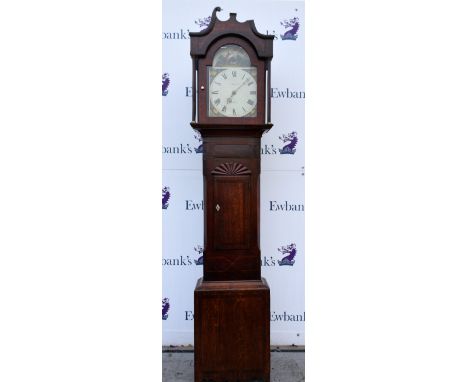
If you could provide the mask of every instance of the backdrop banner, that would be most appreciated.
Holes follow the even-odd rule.
[[[261,250],[262,276],[267,279],[271,290],[271,344],[276,345],[304,345],[305,306],[304,301],[304,263],[305,259],[304,236],[304,140],[305,136],[304,115],[304,3],[292,1],[269,1],[255,0],[230,2],[226,1],[168,1],[163,1],[163,19],[162,128],[163,182],[162,187],[163,233],[162,263],[163,269],[163,298],[162,302],[163,328],[163,345],[193,345],[193,292],[197,279],[202,276],[203,252],[203,207],[202,144],[200,135],[190,127],[192,100],[190,43],[189,32],[204,30],[209,23],[212,11],[217,5],[223,9],[217,16],[222,20],[228,19],[230,12],[236,13],[239,21],[254,20],[257,30],[262,33],[275,35],[274,52],[271,68],[272,107],[271,118],[274,127],[262,137],[261,152]]]

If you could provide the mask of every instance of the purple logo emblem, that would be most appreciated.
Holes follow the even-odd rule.
[[[286,28],[292,28],[288,30],[283,34],[280,34],[282,40],[296,40],[298,36],[297,34],[299,27],[299,21],[298,17],[294,17],[294,18],[287,20],[289,19],[283,20],[280,24]]]
[[[211,16],[209,16],[204,18],[199,18],[199,19],[195,21],[195,25],[196,23],[199,27],[203,27],[207,28],[211,21]]]
[[[203,265],[203,247],[199,245],[196,247],[194,247],[194,250],[198,253],[198,257],[195,261],[195,264],[198,265]]]
[[[170,191],[169,187],[164,187],[162,190],[162,209],[167,209],[169,205],[168,201],[169,201],[171,195],[169,191]]]
[[[290,266],[294,265],[295,261],[294,259],[296,255],[296,244],[294,243],[289,244],[291,245],[280,247],[282,248],[278,248],[278,251],[282,253],[282,255],[287,255],[288,256],[284,256],[277,264],[281,266],[286,265]]]
[[[284,143],[289,142],[289,143],[285,145],[282,149],[279,149],[281,155],[282,154],[293,154],[297,151],[295,147],[298,141],[297,134],[298,133],[294,131],[289,134],[280,136],[279,139],[283,141]]]
[[[163,298],[162,303],[162,318],[163,320],[167,320],[168,316],[168,312],[170,307],[169,300],[168,298]]]
[[[164,73],[162,76],[162,96],[166,96],[168,93],[168,89],[170,82],[169,75],[168,73]]]
[[[200,133],[198,131],[196,135],[194,135],[194,138],[198,140],[200,143],[198,147],[194,147],[195,152],[198,153],[203,153],[203,140]]]

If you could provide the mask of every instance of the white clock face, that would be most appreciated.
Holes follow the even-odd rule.
[[[257,100],[257,90],[256,73],[256,68],[248,67],[250,68],[230,67],[232,68],[222,69],[210,68],[209,105],[209,116],[236,117],[247,117],[256,116]]]

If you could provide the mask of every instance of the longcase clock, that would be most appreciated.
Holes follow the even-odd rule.
[[[204,214],[204,238],[203,277],[199,279],[195,289],[195,382],[249,381],[269,382],[270,370],[270,291],[266,280],[261,277],[260,246],[260,141],[262,134],[273,126],[270,121],[270,63],[273,56],[273,36],[259,33],[253,21],[239,22],[233,12],[227,21],[218,20],[216,13],[221,10],[218,6],[213,12],[209,26],[200,32],[191,32],[191,55],[193,63],[193,102],[191,126],[200,132],[203,140]]]

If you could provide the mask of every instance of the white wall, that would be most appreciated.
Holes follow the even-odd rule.
[[[261,236],[262,276],[266,277],[271,289],[271,344],[304,344],[304,322],[305,318],[304,289],[304,203],[304,100],[306,95],[304,89],[304,3],[288,1],[251,1],[230,2],[224,1],[163,1],[163,76],[166,72],[170,82],[163,97],[162,117],[163,149],[163,188],[168,188],[170,195],[167,208],[163,209],[163,245],[162,252],[163,274],[163,295],[170,307],[163,322],[163,345],[193,344],[193,292],[197,278],[202,277],[202,267],[194,262],[200,255],[194,248],[203,246],[202,155],[195,150],[199,145],[197,134],[189,125],[191,118],[191,65],[189,32],[205,29],[195,22],[210,16],[214,7],[219,5],[224,10],[217,15],[222,20],[227,19],[230,12],[236,13],[239,21],[253,19],[260,33],[275,34],[272,68],[272,121],[275,125],[262,139],[261,210]],[[279,265],[284,255],[278,249],[295,243],[297,252],[294,265]],[[280,151],[288,142],[283,142],[279,137],[297,132],[297,143],[294,154],[285,154]],[[296,17],[300,25],[295,40],[283,40],[281,35],[292,28],[281,24]]]

